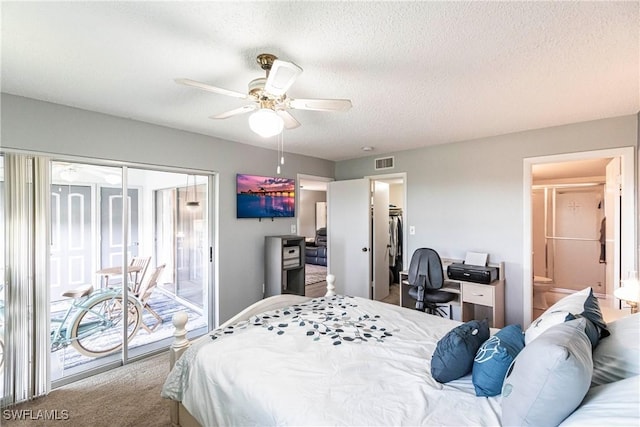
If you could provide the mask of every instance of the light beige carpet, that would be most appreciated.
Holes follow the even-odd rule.
[[[135,363],[93,376],[54,390],[47,396],[17,405],[3,410],[0,424],[4,426],[70,426],[113,427],[128,426],[161,427],[170,426],[169,401],[160,398],[160,391],[169,370],[169,358],[167,353],[163,353]],[[11,413],[19,414],[30,419],[20,421],[9,420]],[[57,419],[45,419],[45,417],[57,417]]]

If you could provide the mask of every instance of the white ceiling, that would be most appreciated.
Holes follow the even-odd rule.
[[[542,181],[571,179],[580,178],[599,178],[604,179],[606,175],[606,167],[612,158],[595,158],[593,159],[587,159],[555,163],[537,164],[532,166],[532,176],[533,182]]]
[[[285,151],[333,160],[344,159],[570,123],[637,113],[640,109],[640,10],[639,1],[611,2],[223,2],[2,2],[2,92],[129,118],[254,145],[276,148],[275,139],[263,139],[249,131],[246,115],[215,121],[208,116],[245,105],[245,101],[175,84],[174,78],[189,78],[243,93],[249,81],[265,74],[254,61],[257,54],[267,52],[300,65],[304,70],[287,94],[294,98],[351,98],[354,107],[344,114],[293,110],[302,127],[285,132]],[[362,152],[361,146],[374,146],[374,152]]]

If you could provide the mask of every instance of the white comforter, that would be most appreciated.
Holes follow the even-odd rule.
[[[432,379],[430,373],[430,360],[438,340],[459,323],[427,314],[361,298],[337,296],[320,298],[288,308],[267,312],[265,316],[257,316],[228,328],[215,330],[192,346],[178,362],[166,381],[162,393],[163,397],[179,400],[203,426],[226,425],[356,425],[360,426],[439,425],[500,425],[500,397],[490,398],[476,397],[470,375],[444,385]]]

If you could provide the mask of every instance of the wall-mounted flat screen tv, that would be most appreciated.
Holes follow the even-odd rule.
[[[262,176],[245,174],[237,174],[236,188],[237,192],[237,218],[260,218],[295,217],[295,180],[287,178]]]

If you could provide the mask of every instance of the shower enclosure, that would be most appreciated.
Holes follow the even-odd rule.
[[[554,290],[574,292],[589,286],[597,293],[606,294],[607,282],[605,231],[605,183],[591,183],[589,184],[573,184],[534,186],[532,193],[533,247],[533,266],[534,276],[547,277],[552,280]]]

